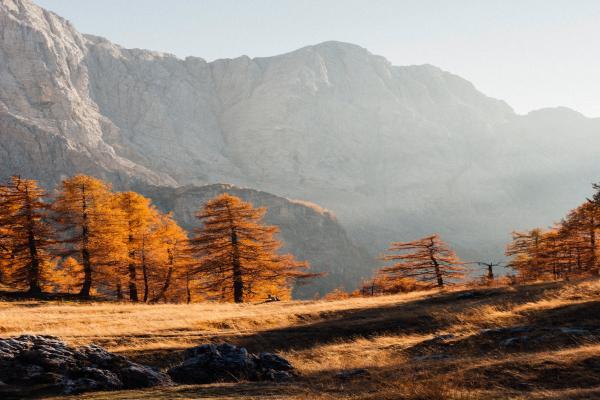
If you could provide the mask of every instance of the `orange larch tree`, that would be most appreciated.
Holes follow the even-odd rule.
[[[278,228],[261,224],[266,208],[256,208],[236,197],[228,194],[222,194],[209,201],[196,216],[203,224],[201,228],[195,230],[195,235],[190,242],[192,251],[200,259],[199,264],[194,270],[195,274],[199,274],[205,290],[213,293],[220,299],[239,303],[265,295],[289,296],[291,285],[295,280],[316,276],[303,271],[309,266],[304,262],[298,262],[290,254],[282,255],[278,254],[282,243],[275,238]]]
[[[506,255],[514,258],[510,261],[509,266],[517,271],[522,280],[533,280],[538,279],[543,272],[542,258],[542,250],[543,230],[536,228],[525,232],[512,231],[512,242],[506,247]]]
[[[569,237],[571,241],[571,246],[575,252],[579,255],[581,264],[580,267],[590,272],[599,272],[597,249],[599,244],[597,236],[600,225],[600,208],[595,201],[587,201],[569,213],[562,224],[562,228]]]
[[[428,285],[418,281],[412,277],[395,277],[391,278],[388,273],[381,270],[376,272],[373,278],[363,281],[357,290],[358,290],[357,294],[364,296],[373,296],[383,294],[393,294],[409,292],[428,288]]]
[[[36,181],[13,176],[8,183],[0,188],[0,234],[1,246],[0,253],[3,257],[4,270],[3,279],[8,283],[17,287],[27,287],[28,293],[32,295],[40,295],[45,271],[51,262],[51,255],[49,250],[53,243],[54,232],[47,221],[48,204],[42,200],[46,195],[45,191],[39,188]]]
[[[513,232],[513,241],[507,247],[506,255],[513,257],[509,265],[518,271],[520,278],[526,280],[549,279],[568,279],[572,276],[600,275],[600,261],[597,254],[599,245],[598,234],[600,227],[600,184],[594,184],[595,194],[578,207],[571,211],[559,224],[548,230],[544,231],[538,228],[525,232]]]
[[[583,254],[586,242],[576,235],[577,230],[569,228],[564,221],[560,224],[545,231],[538,228],[525,232],[513,232],[513,240],[507,247],[506,255],[513,257],[508,266],[516,270],[521,280],[528,281],[567,278],[583,266],[585,258]]]
[[[92,288],[99,279],[103,284],[114,274],[113,270],[125,256],[123,243],[124,231],[124,219],[120,210],[117,206],[109,185],[101,180],[86,175],[77,175],[62,182],[53,206],[54,215],[61,233],[61,247],[58,252],[62,257],[71,256],[83,267],[83,278],[79,294],[85,298],[90,296]]]
[[[151,249],[159,244],[154,232],[158,227],[160,220],[160,214],[151,204],[149,199],[135,192],[117,193],[118,204],[123,213],[126,230],[125,239],[125,246],[127,250],[127,257],[126,268],[128,280],[129,297],[131,301],[136,302],[140,300],[138,285],[138,281],[141,281],[143,288],[143,301],[147,302],[150,295],[150,261]]]
[[[436,286],[440,288],[454,281],[463,277],[464,268],[454,251],[435,234],[414,241],[393,243],[388,250],[389,254],[382,256],[383,260],[393,262],[393,265],[381,269],[381,274],[392,283],[397,280],[414,279],[431,287]]]
[[[192,256],[189,246],[189,240],[186,232],[173,220],[171,215],[161,215],[158,226],[154,234],[155,240],[155,244],[151,250],[152,276],[152,281],[155,282],[156,289],[150,302],[167,301],[177,301],[187,297],[186,288],[186,278],[189,276],[191,268],[195,264],[195,260]]]

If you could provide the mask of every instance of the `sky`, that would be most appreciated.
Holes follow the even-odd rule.
[[[104,37],[127,48],[143,48],[175,54],[180,57],[197,56],[209,60],[247,55],[251,57],[269,56],[288,52],[304,46],[332,40],[354,43],[388,59],[395,65],[432,64],[469,80],[486,95],[507,101],[520,114],[544,107],[567,106],[589,117],[600,117],[600,0],[167,0],[34,0],[38,5],[51,10],[70,20],[79,31]]]

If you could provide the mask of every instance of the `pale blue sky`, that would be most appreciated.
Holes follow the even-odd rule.
[[[591,117],[600,117],[600,0],[276,0],[35,0],[39,5],[52,10],[72,21],[80,31],[103,36],[123,46],[144,48],[172,53],[182,57],[193,55],[210,60],[248,55],[252,57],[280,54],[307,45],[329,40],[337,40],[358,44],[398,65],[430,63],[457,74],[471,81],[484,93],[505,100],[520,113],[547,106],[566,105]]]

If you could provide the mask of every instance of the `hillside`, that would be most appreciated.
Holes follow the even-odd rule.
[[[600,122],[564,108],[542,110],[519,116],[505,102],[485,96],[469,81],[431,65],[397,66],[359,46],[340,42],[324,42],[272,57],[227,59],[208,62],[198,56],[181,59],[171,55],[138,49],[125,49],[105,39],[80,33],[71,23],[27,0],[0,0],[0,170],[3,175],[18,174],[39,179],[50,187],[64,176],[80,171],[111,180],[119,188],[139,182],[168,186],[229,183],[317,203],[334,212],[353,240],[376,256],[393,240],[410,239],[438,230],[466,258],[498,256],[511,230],[540,225],[556,219],[589,192],[589,185],[600,177],[595,150],[600,144]]]
[[[302,375],[293,384],[244,383],[182,386],[133,392],[110,392],[82,395],[76,398],[95,400],[106,399],[212,398],[397,399],[495,399],[600,399],[599,359],[600,317],[600,284],[596,279],[570,283],[550,283],[445,292],[420,292],[403,295],[338,300],[251,304],[138,305],[105,303],[94,304],[17,302],[0,303],[1,336],[9,336],[27,333],[58,335],[73,344],[96,343],[140,361],[164,368],[179,359],[181,349],[200,343],[225,341],[246,346],[253,351],[278,351],[292,361]],[[339,372],[366,369],[351,379],[340,379]]]

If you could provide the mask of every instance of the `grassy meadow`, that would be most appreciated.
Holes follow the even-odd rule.
[[[297,399],[600,399],[600,280],[589,279],[570,283],[543,283],[521,286],[420,292],[398,295],[335,300],[296,301],[259,304],[222,304],[218,303],[149,305],[99,302],[95,303],[18,301],[0,302],[0,336],[7,337],[26,333],[56,335],[73,345],[95,343],[144,363],[166,368],[180,360],[182,349],[206,342],[228,342],[245,346],[252,351],[277,351],[293,363],[301,374],[294,382],[286,384],[244,382],[208,385],[178,386],[137,391],[106,392],[77,395],[81,399]],[[367,369],[354,377],[344,380],[336,374],[355,369]]]

